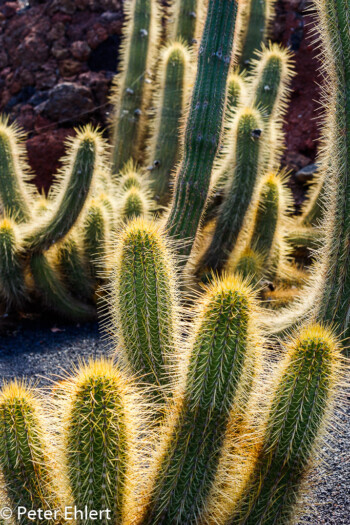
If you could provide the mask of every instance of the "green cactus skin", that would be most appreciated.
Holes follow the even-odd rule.
[[[219,214],[211,243],[201,262],[202,267],[220,271],[225,265],[237,239],[243,223],[245,215],[251,200],[261,164],[262,152],[262,137],[254,135],[255,131],[262,129],[262,119],[257,109],[245,108],[238,112],[234,125],[235,149],[235,159],[231,166],[232,173],[227,183],[225,198],[219,210]]]
[[[108,231],[108,220],[104,208],[99,202],[93,199],[87,205],[82,225],[82,243],[84,254],[85,262],[90,278],[94,281],[100,281],[103,273],[107,253]]]
[[[13,306],[18,308],[23,306],[26,296],[24,270],[22,261],[20,255],[21,251],[18,242],[18,235],[14,224],[8,219],[3,219],[0,223],[0,296],[9,307]]]
[[[240,51],[239,62],[241,69],[250,69],[254,55],[256,50],[261,50],[262,44],[266,44],[269,26],[273,13],[273,7],[276,0],[245,0],[241,8],[242,12],[240,43],[239,44]]]
[[[219,2],[210,0],[207,15],[204,31],[199,50],[199,59],[196,79],[185,130],[183,159],[176,175],[174,194],[166,225],[169,236],[186,242],[178,245],[178,252],[187,257],[191,252],[195,236],[200,223],[207,200],[213,163],[219,146],[222,124],[227,78],[231,60],[237,8],[237,2],[233,0],[223,0]]]
[[[317,180],[316,184],[312,184],[312,186],[309,191],[311,191],[311,195],[308,199],[302,213],[301,221],[302,225],[308,227],[313,226],[317,226],[322,220],[324,216],[324,211],[325,201],[327,197],[327,185],[325,177],[319,177],[317,174]]]
[[[115,79],[111,99],[114,109],[112,125],[113,129],[112,143],[113,147],[112,158],[112,169],[114,175],[118,175],[130,158],[136,161],[140,161],[140,151],[145,124],[147,105],[148,91],[146,81],[151,79],[145,77],[150,69],[153,61],[158,39],[159,26],[159,15],[156,0],[133,0],[127,8],[126,21],[124,29],[125,39],[121,55],[122,59],[121,72]]]
[[[272,397],[264,427],[260,452],[248,480],[240,501],[238,512],[228,521],[228,525],[288,525],[291,521],[301,484],[311,462],[315,462],[315,457],[320,447],[320,436],[324,431],[334,396],[340,368],[340,355],[338,345],[331,332],[318,325],[313,325],[301,332],[297,339],[290,343],[286,357],[281,366]]]
[[[44,303],[51,309],[63,317],[68,319],[72,319],[78,321],[86,321],[94,319],[96,315],[94,308],[84,304],[71,296],[66,289],[64,284],[58,274],[45,255],[41,253],[37,253],[32,256],[30,260],[30,268],[35,284],[35,293],[39,292]]]
[[[42,403],[35,395],[32,390],[15,381],[3,387],[0,397],[0,465],[8,498],[13,509],[23,506],[27,509],[37,509],[50,510],[59,508],[58,502],[55,496],[55,488],[53,484],[54,470],[51,462],[48,444],[49,438],[44,425],[40,407]],[[56,524],[61,521],[44,520],[40,521],[45,525]],[[28,523],[28,519],[23,517],[15,522],[23,525]]]
[[[149,501],[138,524],[147,525],[178,523],[198,523],[205,509],[207,497],[213,485],[231,412],[242,408],[242,400],[247,394],[242,385],[249,389],[252,383],[245,377],[247,370],[251,370],[250,362],[256,360],[255,347],[251,340],[251,313],[253,302],[250,289],[233,276],[221,282],[216,282],[208,288],[203,300],[193,335],[188,357],[185,383],[168,431],[161,446],[161,454],[156,460],[156,470]]]
[[[184,114],[190,64],[190,55],[186,47],[179,42],[175,42],[165,48],[158,69],[158,83],[157,98],[153,104],[157,109],[154,120],[152,137],[149,146],[150,150],[147,163],[150,170],[150,187],[157,201],[162,205],[166,205],[169,195],[171,176],[179,158],[180,140],[180,128],[183,120]]]
[[[147,223],[144,219],[140,218],[129,223],[121,233],[115,250],[116,258],[114,274],[111,283],[111,294],[110,301],[113,324],[112,328],[120,342],[125,359],[132,372],[144,382],[157,386],[163,387],[169,384],[168,359],[173,353],[177,336],[177,299],[175,283],[175,272],[172,261],[172,257],[164,237],[159,231],[159,227],[152,223]]]
[[[86,270],[86,266],[83,257],[82,251],[77,240],[74,236],[70,236],[57,246],[55,257],[55,264],[62,280],[64,282],[67,289],[72,295],[84,300],[91,300],[93,293],[93,286]]]
[[[102,154],[101,150],[102,148],[100,136],[89,127],[81,130],[73,141],[71,141],[71,151],[67,158],[67,165],[61,180],[56,189],[55,201],[52,212],[47,219],[30,226],[29,231],[25,236],[24,241],[25,249],[31,253],[37,253],[50,248],[52,244],[59,241],[69,232],[76,222],[82,210],[90,190],[96,168]]]
[[[133,463],[134,458],[130,458],[132,443],[135,433],[129,404],[131,396],[127,394],[127,389],[132,387],[107,359],[88,363],[79,370],[72,384],[65,387],[69,394],[64,417],[64,446],[65,464],[75,506],[79,509],[100,510],[110,509],[109,518],[105,513],[98,522],[104,525],[111,523],[118,525],[122,523],[123,507],[125,499],[125,488],[127,481],[129,460]],[[77,525],[91,525],[96,523],[96,519],[78,519]]]
[[[30,192],[29,187],[25,183],[28,178],[28,169],[25,161],[23,147],[21,143],[24,138],[23,134],[19,131],[15,124],[9,125],[7,119],[0,118],[0,202],[6,214],[18,223],[27,222],[31,219],[31,213],[29,201],[29,196]]]

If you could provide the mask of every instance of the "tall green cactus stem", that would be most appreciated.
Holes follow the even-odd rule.
[[[63,317],[68,319],[72,319],[78,321],[90,320],[94,319],[96,314],[94,308],[83,303],[74,298],[67,290],[63,281],[54,267],[43,253],[37,253],[32,256],[30,260],[30,269],[34,280],[35,288],[35,292],[39,292],[45,305]]]
[[[64,387],[66,402],[64,407],[63,426],[64,462],[71,488],[74,504],[78,510],[86,507],[90,510],[104,511],[98,522],[104,525],[109,523],[120,524],[124,513],[128,510],[123,507],[126,503],[127,489],[135,472],[129,471],[136,461],[135,437],[137,429],[135,419],[135,403],[130,392],[132,386],[108,360],[98,360],[81,367],[76,376],[66,383]],[[91,525],[97,521],[93,519],[77,519],[79,525]]]
[[[190,254],[196,233],[200,223],[207,200],[213,163],[219,147],[226,90],[226,84],[231,60],[237,8],[237,2],[233,0],[223,0],[219,2],[210,0],[207,15],[204,31],[199,50],[199,59],[196,79],[185,130],[183,158],[176,175],[174,194],[167,220],[166,226],[169,236],[187,242],[178,245],[178,251],[186,257]]]
[[[239,22],[240,30],[238,48],[239,64],[241,69],[245,69],[250,70],[256,50],[261,50],[263,44],[266,44],[268,35],[269,27],[274,11],[274,6],[275,0],[243,0],[240,9],[240,13]]]
[[[173,523],[198,523],[206,508],[208,495],[213,485],[231,412],[241,411],[252,381],[245,376],[252,368],[249,364],[256,359],[256,348],[251,338],[255,328],[251,317],[254,303],[250,289],[238,279],[230,277],[220,282],[216,282],[208,288],[200,306],[188,353],[183,391],[175,405],[174,414],[170,413],[169,427],[165,431],[155,458],[155,472],[151,473],[152,485],[149,500],[145,506],[144,515],[136,522],[143,525]]]
[[[279,169],[280,161],[284,146],[283,123],[283,117],[286,111],[290,91],[289,87],[293,74],[291,53],[277,44],[270,44],[268,48],[264,46],[253,63],[251,81],[251,104],[260,108],[264,119],[264,125],[267,155],[266,162],[268,169],[272,170]]]
[[[262,145],[263,139],[260,135],[263,125],[260,113],[255,108],[244,108],[236,114],[232,130],[233,134],[234,156],[233,161],[228,163],[230,171],[225,192],[225,198],[220,208],[218,217],[212,240],[201,262],[201,266],[220,271],[225,265],[237,239],[244,221],[244,218],[252,197],[255,185],[262,163]]]
[[[107,253],[108,233],[108,219],[102,204],[92,198],[87,205],[82,225],[82,242],[86,266],[91,279],[94,281],[99,281],[102,276],[104,263],[105,263]]]
[[[111,282],[111,291],[110,300],[112,320],[112,327],[122,347],[123,356],[133,373],[145,382],[162,387],[170,383],[170,371],[168,367],[170,363],[174,364],[174,350],[178,335],[177,322],[177,295],[175,281],[175,271],[167,242],[157,226],[140,218],[128,223],[120,234],[115,251],[116,257],[114,273]]]
[[[0,396],[0,466],[4,480],[5,488],[12,507],[16,510],[20,505],[28,510],[35,509],[52,510],[60,507],[55,496],[54,471],[49,450],[49,439],[42,413],[42,401],[37,398],[33,391],[17,381],[15,381],[3,387]],[[60,520],[53,521],[43,519],[42,524],[47,525],[51,523],[58,524]],[[23,524],[28,523],[27,519],[22,516],[15,523]]]
[[[93,293],[93,285],[87,272],[82,250],[76,237],[71,235],[59,244],[57,247],[55,255],[55,263],[61,278],[70,294],[84,300],[91,300]]]
[[[199,8],[203,8],[200,0],[175,0],[174,4],[172,8],[173,12],[173,16],[171,32],[170,36],[172,40],[182,40],[187,46],[192,46],[195,38],[198,24],[198,18],[200,14]]]
[[[281,366],[269,407],[263,431],[261,447],[256,463],[251,472],[240,502],[239,509],[227,523],[231,525],[258,525],[287,524],[291,522],[301,483],[305,477],[311,462],[315,463],[315,459],[320,449],[320,438],[329,422],[330,410],[334,402],[341,364],[339,346],[332,333],[319,325],[313,325],[301,332],[297,339],[290,342],[287,354]]]
[[[132,0],[129,5],[125,4],[126,12],[126,21],[124,25],[124,41],[121,53],[121,72],[115,77],[111,99],[114,108],[112,124],[112,165],[113,173],[116,177],[130,158],[139,161],[145,129],[146,113],[149,101],[150,91],[147,82],[151,82],[149,75],[157,50],[160,19],[156,0]]]
[[[28,179],[28,166],[27,168],[23,147],[21,143],[24,139],[24,134],[20,132],[15,124],[9,125],[7,118],[0,118],[0,207],[3,208],[7,216],[12,217],[17,223],[28,222],[31,218],[31,214],[29,198],[31,193],[29,187],[26,183]]]
[[[289,84],[293,74],[291,63],[291,55],[289,51],[281,47],[277,44],[270,44],[268,48],[264,46],[262,50],[254,61],[251,80],[252,84],[251,89],[251,103],[262,108],[264,116],[266,117],[267,121],[281,117],[285,113],[287,99],[289,92]]]
[[[186,98],[188,89],[190,62],[190,55],[187,48],[181,43],[175,42],[166,47],[163,52],[158,68],[158,87],[153,105],[156,109],[150,143],[147,163],[150,170],[150,187],[157,201],[161,204],[165,204],[169,195],[169,186],[171,174],[179,159],[180,139],[180,130],[184,115]]]
[[[0,296],[4,301],[7,306],[13,306],[18,308],[23,305],[26,296],[25,283],[25,279],[23,263],[21,259],[21,248],[19,244],[18,234],[15,223],[8,219],[4,219],[0,221]]]
[[[89,126],[79,131],[75,138],[69,141],[70,151],[66,159],[66,166],[62,172],[61,179],[52,193],[54,201],[52,212],[48,215],[47,219],[30,225],[24,239],[25,249],[31,253],[37,253],[50,248],[52,244],[62,239],[71,229],[76,222],[83,208],[91,187],[95,171],[97,169],[103,155],[103,143],[99,134]]]

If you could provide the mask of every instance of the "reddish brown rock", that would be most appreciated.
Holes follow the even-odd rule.
[[[34,180],[38,188],[47,192],[53,180],[53,176],[57,171],[61,165],[60,161],[65,153],[65,139],[69,136],[74,135],[74,129],[58,129],[56,130],[48,130],[44,133],[30,138],[27,142],[28,159],[31,166],[36,175]]]
[[[80,61],[85,62],[86,62],[90,55],[91,49],[87,42],[83,41],[75,41],[71,46],[71,52],[74,58],[75,58]]]
[[[95,24],[92,29],[88,31],[87,36],[87,42],[92,49],[98,48],[97,47],[97,46],[108,38],[108,32],[105,27],[100,24]]]

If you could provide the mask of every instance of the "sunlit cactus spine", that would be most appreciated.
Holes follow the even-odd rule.
[[[133,218],[140,217],[147,217],[149,213],[151,204],[149,199],[139,188],[132,187],[124,193],[120,198],[118,202],[119,206],[119,218],[125,221]]]
[[[33,509],[41,509],[46,510],[61,509],[56,495],[57,487],[54,483],[55,477],[55,467],[52,461],[52,451],[50,451],[50,438],[47,430],[47,426],[43,416],[42,401],[32,389],[17,381],[13,381],[3,387],[0,393],[0,467],[6,493],[13,509],[17,512],[18,507],[24,507],[28,510]],[[27,523],[27,518],[22,516],[15,522],[21,524]],[[42,523],[47,525],[51,521],[42,519]],[[63,523],[59,519],[54,524]]]
[[[124,38],[121,53],[120,73],[114,78],[111,98],[111,102],[114,107],[112,118],[112,166],[113,174],[117,177],[124,166],[131,158],[136,161],[140,161],[145,135],[146,115],[148,108],[151,91],[149,84],[153,81],[151,71],[157,52],[159,44],[160,22],[159,7],[156,0],[133,0],[124,6],[126,8],[124,28]]]
[[[132,489],[132,477],[137,474],[137,452],[138,412],[133,395],[133,385],[109,360],[101,359],[81,366],[73,377],[64,382],[61,393],[64,402],[58,405],[62,413],[63,426],[62,433],[62,457],[64,469],[70,486],[73,503],[77,508],[100,512],[98,522],[102,524],[112,523],[121,524],[124,516],[131,510],[127,507]],[[88,525],[96,522],[96,518],[78,519],[78,523]]]
[[[29,253],[38,253],[49,248],[65,236],[75,224],[81,213],[90,191],[94,176],[103,158],[104,152],[103,142],[99,133],[88,126],[79,131],[76,137],[68,141],[70,148],[65,161],[65,165],[58,181],[51,191],[52,208],[49,213],[45,215],[42,221],[35,221],[29,224],[24,236],[24,249]]]
[[[139,218],[128,223],[120,233],[114,252],[115,256],[114,269],[112,273],[110,289],[110,310],[112,323],[109,328],[115,335],[118,346],[122,349],[120,353],[129,368],[142,382],[146,382],[156,387],[155,395],[162,397],[171,381],[169,365],[174,366],[175,345],[178,337],[177,301],[178,303],[173,257],[164,234],[159,231],[159,226]]]
[[[256,52],[261,50],[263,44],[267,43],[268,34],[272,17],[273,17],[275,0],[243,0],[240,5],[240,11],[238,20],[239,26],[239,39],[237,53],[238,61],[241,69],[250,69]]]
[[[325,204],[327,196],[327,181],[324,172],[321,176],[317,174],[315,180],[308,191],[307,198],[302,210],[302,214],[300,220],[301,225],[306,227],[317,226],[321,221],[324,216],[325,209]]]
[[[225,0],[218,2],[209,0],[205,26],[199,50],[197,74],[185,128],[183,157],[175,177],[173,198],[166,222],[166,229],[170,237],[187,242],[178,245],[178,252],[187,257],[191,252],[195,236],[203,214],[207,200],[213,163],[219,146],[221,133],[227,78],[231,61],[237,8],[237,2],[233,0]]]
[[[220,207],[215,228],[211,242],[201,261],[201,267],[217,270],[221,270],[227,261],[241,230],[254,190],[255,184],[263,166],[264,151],[262,146],[264,143],[262,133],[263,122],[259,110],[252,108],[242,108],[237,114],[232,126],[232,154],[225,161],[225,167],[227,181],[223,201]]]
[[[288,343],[286,355],[275,379],[262,431],[260,450],[257,460],[251,471],[237,508],[226,525],[271,525],[275,523],[284,524],[291,523],[302,484],[310,469],[310,465],[315,464],[322,439],[329,423],[339,379],[342,363],[338,344],[332,332],[320,325],[312,325],[305,329],[293,340]]]
[[[23,262],[21,258],[22,253],[18,231],[14,222],[9,219],[5,218],[0,221],[0,296],[7,306],[18,308],[22,306],[26,298],[25,275]]]
[[[179,159],[181,137],[180,132],[184,117],[185,105],[187,98],[190,73],[190,54],[187,48],[180,42],[175,42],[164,48],[158,68],[157,88],[153,102],[155,113],[151,131],[151,137],[148,148],[147,161],[150,172],[150,186],[157,202],[164,205],[168,199],[170,178],[173,171]]]
[[[237,278],[226,278],[222,282],[216,281],[206,291],[200,303],[194,328],[188,343],[186,362],[186,368],[182,367],[183,379],[180,380],[181,390],[168,414],[169,419],[165,422],[159,445],[150,466],[150,493],[140,517],[134,523],[145,525],[160,523],[196,523],[200,521],[208,505],[208,497],[214,485],[219,461],[222,454],[225,435],[232,414],[242,413],[252,382],[251,374],[258,358],[255,342],[258,334],[254,319],[254,300],[250,289]]]
[[[106,211],[100,202],[95,199],[91,199],[87,204],[81,227],[82,244],[86,268],[91,279],[96,282],[101,281],[103,270],[107,256],[107,248],[109,240],[109,223]]]
[[[1,117],[0,120],[0,207],[6,215],[12,218],[19,223],[28,222],[31,218],[32,213],[30,201],[33,192],[27,182],[29,178],[29,170],[24,152],[23,143],[25,136],[15,124],[9,125],[7,118]]]

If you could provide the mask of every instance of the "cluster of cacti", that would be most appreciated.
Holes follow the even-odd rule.
[[[323,157],[315,192],[300,218],[292,218],[292,200],[280,162],[283,145],[282,123],[292,75],[291,54],[275,44],[263,45],[273,2],[259,0],[241,3],[234,0],[176,1],[162,20],[155,0],[133,0],[128,7],[121,71],[115,81],[111,163],[106,159],[106,146],[100,135],[90,128],[78,132],[58,183],[46,199],[31,190],[17,131],[3,120],[0,127],[0,296],[7,305],[21,308],[38,294],[55,311],[77,320],[94,315],[93,303],[99,285],[106,309],[108,334],[114,334],[115,360],[92,361],[54,387],[50,404],[40,400],[32,390],[16,382],[5,387],[0,396],[0,477],[9,505],[60,509],[54,523],[67,523],[63,507],[70,505],[88,513],[76,516],[76,523],[90,524],[98,517],[99,522],[130,525],[256,525],[289,524],[298,510],[298,501],[319,451],[339,389],[342,360],[338,338],[322,322],[336,320],[335,332],[348,334],[350,294],[349,264],[348,134],[350,106],[347,96],[350,68],[345,52],[350,45],[346,23],[350,10],[345,0],[315,0],[323,37],[326,69],[331,65],[330,77],[332,106],[325,125]],[[320,249],[310,273],[293,263],[293,245]],[[242,53],[241,64],[242,73],[232,65],[232,58]],[[284,333],[288,341],[276,343],[273,333]],[[53,472],[58,463],[63,471],[58,484]],[[324,215],[324,229],[313,226]]]
[[[117,263],[110,283],[109,304],[112,317],[108,328],[115,335],[116,361],[102,359],[80,366],[73,375],[54,384],[51,400],[43,400],[30,388],[15,381],[5,386],[0,394],[0,466],[4,493],[2,497],[13,509],[16,523],[26,523],[22,508],[50,510],[56,509],[55,524],[70,522],[72,508],[77,512],[76,523],[91,525],[97,518],[102,523],[142,525],[205,524],[229,525],[287,523],[298,510],[297,504],[312,464],[316,461],[339,391],[342,360],[339,345],[332,332],[320,325],[311,325],[286,344],[285,355],[268,380],[262,372],[271,362],[259,323],[259,306],[253,290],[242,278],[231,275],[216,279],[205,288],[187,327],[178,320],[176,271],[171,262],[172,252],[165,235],[145,220],[135,219],[119,231],[116,249]],[[56,466],[60,464],[60,476],[54,476]]]

